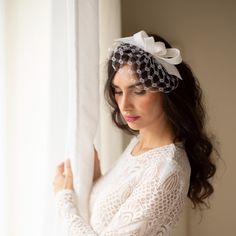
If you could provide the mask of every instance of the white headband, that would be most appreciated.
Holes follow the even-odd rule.
[[[161,63],[169,74],[174,75],[180,79],[182,79],[181,74],[180,76],[179,72],[175,66],[176,65],[181,63],[182,62],[182,58],[180,52],[180,50],[176,48],[166,48],[164,43],[159,41],[155,42],[153,37],[149,37],[145,31],[141,31],[139,32],[134,34],[133,36],[116,39],[114,40],[117,42],[130,43],[128,44],[134,45],[153,55],[157,61]]]

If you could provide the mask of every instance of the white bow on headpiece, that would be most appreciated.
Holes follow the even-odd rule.
[[[128,43],[136,46],[153,55],[165,68],[169,74],[172,74],[176,76],[181,79],[182,79],[177,69],[174,65],[180,64],[182,62],[182,58],[180,52],[180,50],[176,48],[166,48],[164,43],[159,41],[157,42],[156,43],[153,37],[149,37],[145,31],[141,31],[139,32],[132,35],[134,36],[121,38],[114,40],[119,42]]]

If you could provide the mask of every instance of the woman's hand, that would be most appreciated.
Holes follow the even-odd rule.
[[[54,188],[54,192],[56,193],[61,190],[64,189],[72,189],[73,191],[73,175],[71,167],[70,160],[68,159],[64,162],[63,162],[57,166],[53,184]]]

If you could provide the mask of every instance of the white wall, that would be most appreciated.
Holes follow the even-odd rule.
[[[208,125],[212,131],[216,134],[220,143],[220,149],[223,160],[218,163],[218,173],[215,179],[215,193],[211,200],[211,210],[204,212],[202,220],[199,225],[200,215],[193,211],[189,210],[188,224],[187,225],[188,236],[207,236],[211,235],[218,236],[223,235],[232,236],[236,235],[236,227],[234,214],[236,211],[236,190],[234,181],[236,178],[235,166],[236,166],[235,152],[236,112],[235,105],[236,97],[235,93],[236,83],[235,75],[236,35],[236,16],[235,12],[236,6],[236,2],[232,0],[216,1],[207,0],[203,1],[185,0],[171,1],[151,0],[147,1],[137,0],[130,0],[128,1],[122,0],[122,30],[124,37],[143,29],[149,32],[157,33],[167,39],[172,45],[180,47],[184,60],[190,64],[199,79],[205,94],[205,98],[207,105],[207,111],[209,115],[209,121]]]

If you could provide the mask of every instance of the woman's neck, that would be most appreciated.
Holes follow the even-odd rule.
[[[156,147],[163,146],[168,144],[173,143],[174,139],[174,133],[170,125],[166,123],[158,126],[142,129],[140,130],[139,135],[139,141],[138,145],[140,150],[145,149],[150,149]]]

